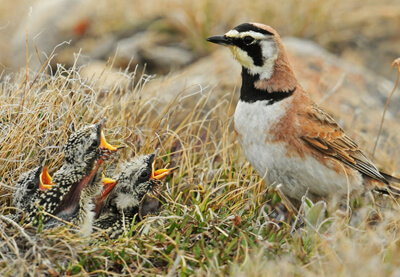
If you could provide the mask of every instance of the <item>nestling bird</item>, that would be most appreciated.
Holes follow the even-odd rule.
[[[371,190],[396,194],[400,191],[388,182],[399,182],[399,179],[380,172],[353,140],[347,136],[333,118],[318,107],[301,86],[295,76],[278,33],[272,27],[257,23],[244,23],[221,35],[209,37],[207,41],[228,47],[242,66],[242,83],[239,100],[234,116],[234,123],[239,142],[246,157],[268,184],[281,185],[281,191],[298,205],[298,201],[305,195],[314,201],[321,199],[338,201],[350,194],[351,196]]]
[[[45,225],[46,228],[53,228],[58,226],[62,226],[64,224],[59,219],[69,222],[77,226],[87,234],[92,233],[92,229],[95,216],[95,203],[97,198],[104,193],[106,193],[102,191],[106,190],[107,191],[114,186],[117,182],[116,180],[109,178],[101,177],[101,174],[96,173],[87,186],[83,188],[80,194],[78,202],[76,205],[74,212],[68,212],[63,211],[55,215],[58,218],[51,218]]]
[[[94,221],[94,226],[102,230],[112,239],[117,238],[130,229],[132,223],[135,216],[138,220],[139,205],[146,193],[152,190],[162,179],[170,174],[175,169],[166,169],[154,170],[155,160],[158,150],[154,153],[147,155],[137,156],[123,165],[118,176],[116,186],[112,185],[104,191],[103,195],[98,199],[99,213],[99,217]]]
[[[47,166],[40,166],[21,174],[15,186],[15,189],[12,196],[13,205],[17,208],[17,212],[14,220],[19,220],[22,215],[28,211],[28,208],[43,191],[51,188],[52,184],[52,179],[47,170]]]
[[[53,176],[53,186],[39,195],[32,205],[29,206],[26,221],[31,222],[36,222],[37,212],[37,205],[42,207],[44,211],[65,220],[71,221],[77,225],[90,230],[93,213],[89,210],[85,210],[85,207],[90,209],[91,205],[87,205],[84,203],[92,201],[92,197],[101,192],[103,186],[97,173],[104,160],[108,158],[111,153],[115,152],[118,148],[111,145],[106,142],[102,129],[104,124],[104,119],[101,122],[90,125],[74,133],[69,137],[64,146],[65,160],[62,166]],[[47,227],[52,227],[57,225],[57,220],[45,216],[43,220]]]

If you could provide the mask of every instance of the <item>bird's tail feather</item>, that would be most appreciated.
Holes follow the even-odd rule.
[[[391,182],[398,183],[400,184],[400,179],[385,173],[381,172],[380,173],[387,181]]]
[[[400,197],[400,185],[398,186],[395,186],[390,183],[395,183],[396,183],[400,184],[400,180],[400,179],[385,173],[381,172],[380,172],[383,177],[389,182],[389,184],[386,184],[386,187],[377,189],[375,190],[378,192],[395,196]]]

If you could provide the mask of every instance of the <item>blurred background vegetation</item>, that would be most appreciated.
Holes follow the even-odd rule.
[[[74,63],[74,53],[80,52],[82,61],[107,61],[109,57],[116,57],[115,66],[126,66],[132,58],[132,63],[148,63],[148,73],[167,73],[172,69],[186,65],[209,53],[211,46],[203,39],[210,35],[222,33],[243,22],[260,22],[274,27],[283,36],[294,36],[312,40],[333,53],[356,65],[363,66],[392,79],[396,76],[389,66],[395,57],[400,46],[400,2],[396,0],[365,0],[361,1],[335,0],[320,1],[314,0],[297,0],[275,1],[271,0],[239,1],[233,2],[228,0],[214,1],[210,0],[188,1],[172,0],[168,1],[156,0],[137,1],[123,0],[42,0],[35,1],[21,0],[10,1],[0,0],[0,58],[1,66],[10,72],[26,64],[26,31],[28,31],[32,67],[37,64],[36,44],[39,53],[45,52],[48,56],[57,44],[71,40],[70,44],[59,47],[52,64],[59,63],[69,65]]]

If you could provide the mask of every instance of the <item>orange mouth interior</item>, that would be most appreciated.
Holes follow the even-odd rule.
[[[104,200],[110,192],[115,186],[118,182],[119,181],[109,178],[103,176],[103,182],[104,188],[102,192],[99,197],[95,200],[95,214],[98,215],[100,211]]]
[[[62,212],[64,215],[73,214],[79,207],[79,198],[80,200],[82,190],[88,186],[88,185],[92,184],[95,179],[97,172],[103,162],[102,160],[98,160],[89,174],[84,177],[79,181],[74,183],[66,194],[62,198],[60,203],[54,212],[55,216]]]
[[[53,186],[52,179],[48,172],[47,167],[48,166],[44,166],[43,169],[42,173],[40,174],[40,178],[39,189],[43,191],[49,189]]]

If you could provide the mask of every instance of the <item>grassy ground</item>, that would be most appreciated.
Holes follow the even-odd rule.
[[[398,207],[395,201],[378,196],[373,203],[368,196],[352,202],[353,214],[351,218],[331,208],[326,211],[323,203],[308,203],[300,220],[308,222],[296,230],[293,216],[288,212],[276,193],[269,191],[244,158],[235,140],[231,119],[235,104],[231,93],[214,97],[211,92],[200,97],[180,95],[169,101],[146,97],[143,93],[149,76],[137,72],[122,74],[129,82],[124,82],[107,91],[102,88],[107,72],[97,80],[81,79],[78,69],[60,69],[52,76],[21,73],[15,82],[4,80],[1,84],[0,100],[2,108],[0,112],[0,180],[3,185],[1,203],[0,275],[7,275],[109,275],[134,275],[138,274],[173,275],[214,275],[261,276],[324,275],[329,276],[362,274],[369,276],[399,274]],[[106,137],[112,144],[124,144],[128,146],[111,164],[127,159],[135,153],[147,153],[158,147],[162,148],[159,165],[179,166],[179,170],[160,188],[163,207],[160,215],[150,217],[131,228],[132,232],[117,241],[101,240],[95,235],[83,238],[65,228],[38,232],[33,227],[22,227],[9,221],[4,215],[10,212],[10,191],[19,174],[45,161],[54,172],[62,161],[60,147],[71,132],[85,124],[95,121],[107,116]],[[183,97],[196,99],[191,110],[182,104]]]

